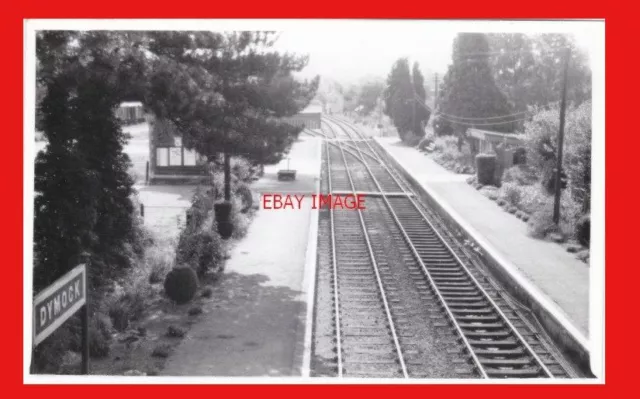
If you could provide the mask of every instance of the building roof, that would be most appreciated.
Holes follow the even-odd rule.
[[[122,102],[120,105],[120,107],[126,108],[131,107],[140,107],[144,105],[140,102]]]
[[[322,112],[322,106],[318,104],[311,103],[311,104],[306,107],[306,108],[299,112],[299,114],[321,114]]]
[[[504,133],[473,128],[468,128],[468,135],[472,137],[493,142],[506,142],[510,144],[521,144],[524,140],[524,134]]]

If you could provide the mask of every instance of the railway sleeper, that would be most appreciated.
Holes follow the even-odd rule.
[[[467,340],[472,347],[489,348],[512,348],[521,347],[521,343],[514,339],[470,339]]]
[[[470,338],[484,338],[484,337],[492,339],[496,339],[503,338],[512,337],[512,332],[504,330],[502,331],[471,331],[465,330],[467,331],[463,331],[465,337]]]
[[[484,369],[488,376],[496,378],[509,378],[507,377],[516,378],[533,378],[540,377],[542,374],[540,368],[536,367],[521,369],[498,369],[490,368]]]

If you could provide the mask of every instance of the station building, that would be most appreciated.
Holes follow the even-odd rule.
[[[490,153],[498,155],[498,164],[502,169],[506,169],[512,166],[514,162],[514,153],[516,149],[524,147],[524,138],[522,134],[503,133],[473,128],[469,128],[466,133],[471,140],[474,153]]]
[[[288,123],[295,126],[302,127],[309,129],[321,129],[322,105],[317,102],[313,102],[303,110],[297,114],[291,117],[285,119]]]
[[[181,183],[196,183],[204,181],[208,178],[206,157],[199,154],[194,150],[188,149],[184,144],[182,138],[178,133],[176,128],[171,122],[156,118],[152,115],[147,115],[147,121],[149,125],[149,184]]]
[[[145,115],[143,105],[141,102],[122,102],[116,110],[116,116],[122,125],[126,125],[138,123],[141,123],[145,121]]]

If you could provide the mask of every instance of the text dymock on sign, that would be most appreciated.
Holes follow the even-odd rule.
[[[33,346],[37,345],[46,338],[86,303],[86,272],[85,265],[79,265],[52,284],[37,295],[34,300],[33,328],[34,339]]]

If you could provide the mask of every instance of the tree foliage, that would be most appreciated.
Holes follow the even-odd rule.
[[[566,117],[563,168],[568,177],[568,191],[573,198],[583,205],[583,211],[587,212],[590,208],[591,174],[591,101],[586,101],[577,107],[573,106],[567,109]],[[559,130],[559,108],[555,104],[549,107],[534,109],[534,114],[531,120],[525,123],[525,131],[527,143],[527,162],[536,170],[540,171],[542,182],[546,184],[552,177],[553,170],[556,166],[557,146],[557,138]]]
[[[494,80],[489,60],[489,45],[486,35],[481,33],[461,33],[454,39],[453,48],[453,62],[449,67],[444,79],[438,104],[442,119],[447,119],[451,123],[453,130],[461,134],[465,132],[467,128],[478,124],[483,129],[507,132],[513,132],[515,125],[511,122],[516,118],[507,118],[499,120],[491,119],[499,116],[510,115],[513,109],[507,98],[500,90]]]
[[[306,106],[315,94],[319,78],[309,82],[298,82],[291,74],[307,65],[307,57],[269,51],[275,36],[270,32],[95,32],[46,31],[39,33],[37,43],[37,78],[42,94],[39,112],[48,147],[36,159],[35,243],[37,288],[49,283],[73,266],[81,252],[90,251],[96,271],[93,275],[97,281],[102,273],[127,266],[136,233],[131,199],[133,182],[127,173],[129,160],[122,150],[127,138],[122,132],[114,115],[115,108],[124,100],[140,100],[154,114],[175,124],[183,136],[185,145],[214,160],[221,154],[240,155],[257,163],[276,163],[288,149],[300,130],[281,121],[281,117],[291,116]]]
[[[571,49],[571,57],[569,65],[567,99],[569,104],[578,105],[591,98],[591,73],[586,55],[578,49],[573,38],[565,34],[549,34],[529,35],[518,33],[497,33],[488,35],[491,53],[490,62],[496,83],[514,105],[516,111],[524,111],[531,106],[543,106],[558,101],[562,87],[562,78],[564,62],[564,55],[567,48]]]
[[[414,94],[416,98],[414,119],[413,134],[418,137],[423,137],[425,134],[424,128],[428,122],[431,113],[426,104],[427,95],[425,87],[424,78],[420,70],[418,62],[416,62],[413,67],[412,76],[412,81],[414,90]]]
[[[120,72],[124,60],[113,49],[113,35],[103,32],[40,32],[37,38],[37,53],[40,65],[37,77],[39,84],[46,89],[40,105],[41,123],[48,144],[46,150],[37,155],[35,167],[35,220],[34,231],[35,277],[34,286],[36,291],[47,285],[77,264],[80,255],[86,251],[91,257],[93,282],[97,282],[123,268],[130,266],[134,249],[139,249],[131,199],[133,181],[127,172],[130,162],[123,149],[127,137],[121,130],[113,111],[120,102],[126,85]]]
[[[390,117],[399,134],[400,138],[404,141],[408,133],[412,131],[414,127],[413,120],[414,90],[411,77],[411,73],[408,60],[407,58],[401,58],[395,62],[387,79],[387,86],[384,94],[385,98],[384,113]]]
[[[384,90],[384,84],[379,81],[371,81],[362,85],[358,98],[357,105],[362,107],[361,113],[364,115],[368,115],[375,109],[382,94]]]

